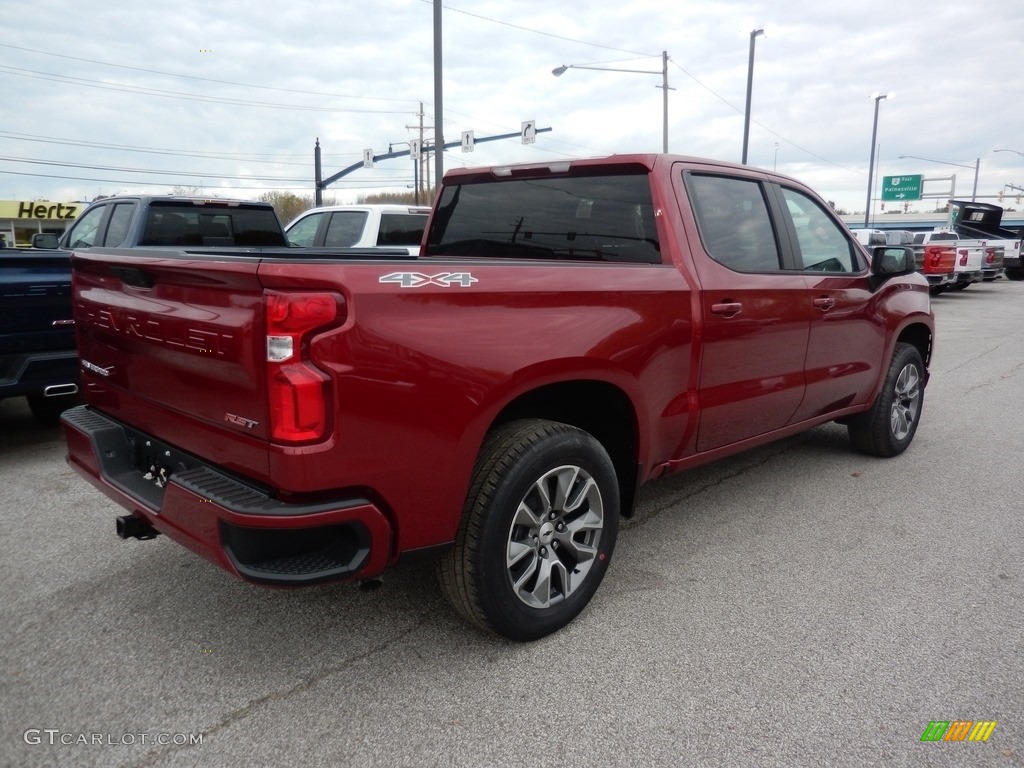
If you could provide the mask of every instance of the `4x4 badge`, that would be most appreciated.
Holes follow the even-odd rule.
[[[395,283],[404,288],[415,288],[430,285],[435,285],[445,287],[450,287],[454,286],[467,287],[478,281],[470,272],[447,272],[431,275],[415,272],[393,272],[379,278],[379,283]]]

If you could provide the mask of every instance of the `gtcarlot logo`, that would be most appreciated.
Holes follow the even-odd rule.
[[[988,741],[998,721],[930,721],[922,735],[920,741],[925,742],[948,741]]]
[[[23,734],[24,743],[31,745],[102,746],[158,745],[163,746],[172,745],[179,746],[203,744],[203,733],[123,733],[119,734],[109,733],[66,732],[59,729],[45,729],[29,728]]]

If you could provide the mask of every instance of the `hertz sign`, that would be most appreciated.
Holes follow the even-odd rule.
[[[0,201],[0,219],[64,220],[75,219],[87,205],[83,203],[77,203],[22,201]]]

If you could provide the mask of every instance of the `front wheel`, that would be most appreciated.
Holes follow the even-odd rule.
[[[919,423],[923,404],[925,375],[922,357],[915,346],[905,343],[897,343],[885,380],[872,408],[848,421],[848,431],[852,444],[861,452],[882,457],[891,457],[902,453],[912,441]]]
[[[442,589],[455,608],[471,623],[512,640],[530,641],[553,633],[573,620],[590,601],[606,572],[616,540],[619,512],[619,490],[614,466],[602,445],[588,433],[566,424],[530,418],[500,426],[489,435],[478,458],[454,547],[440,560],[437,570]]]

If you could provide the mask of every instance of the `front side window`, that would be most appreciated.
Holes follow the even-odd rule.
[[[107,205],[103,205],[90,210],[82,216],[71,231],[68,241],[68,247],[72,249],[90,247],[96,244],[98,228],[107,209]]]
[[[314,240],[320,223],[325,213],[314,213],[304,217],[298,221],[288,230],[287,235],[289,242],[293,245],[307,247],[314,245]]]
[[[827,215],[816,201],[793,189],[783,188],[782,192],[797,236],[799,251],[797,258],[798,269],[813,271],[851,273],[860,269],[853,245],[839,225]]]
[[[761,183],[752,180],[713,175],[691,174],[685,179],[704,249],[713,260],[735,271],[750,272],[779,271],[781,267],[779,250]]]

